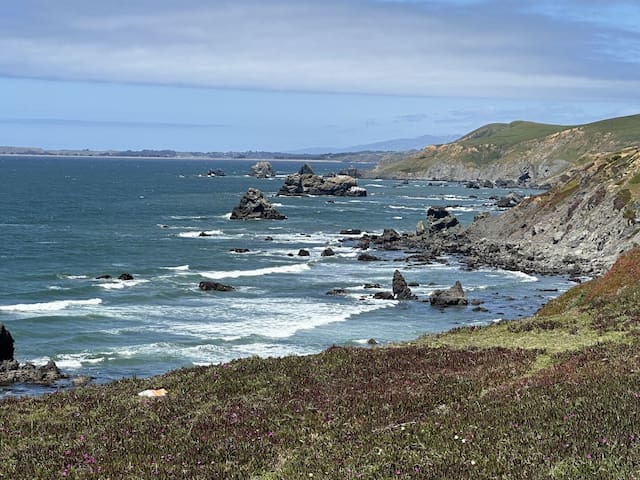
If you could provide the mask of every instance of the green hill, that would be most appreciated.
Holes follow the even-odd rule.
[[[371,172],[371,176],[393,178],[431,178],[464,181],[481,179],[495,181],[499,179],[515,181],[527,171],[534,183],[545,183],[546,179],[577,163],[580,158],[588,154],[616,151],[626,147],[640,144],[640,114],[604,120],[584,125],[566,126],[520,121],[489,124],[471,132],[452,143],[429,146],[418,152],[402,158],[383,161]]]

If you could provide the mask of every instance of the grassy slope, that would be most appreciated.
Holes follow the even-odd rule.
[[[181,370],[153,379],[128,379],[105,386],[93,386],[33,399],[9,399],[0,403],[0,478],[253,478],[257,479],[450,478],[633,478],[640,468],[640,363],[638,331],[640,316],[640,248],[625,254],[605,277],[576,287],[546,306],[533,318],[481,328],[465,328],[394,347],[370,349],[332,348],[318,355],[277,359],[244,359],[224,365]],[[155,400],[139,399],[137,391],[154,386],[167,387],[169,396]]]
[[[551,159],[559,159],[574,162],[584,155],[601,151],[612,151],[640,143],[640,114],[610,119],[578,126],[563,126],[521,121],[517,121],[506,124],[499,123],[486,125],[469,133],[453,143],[437,148],[427,148],[417,153],[399,160],[395,159],[381,163],[376,171],[380,174],[385,175],[417,173],[425,171],[435,164],[457,162],[468,165],[479,167],[498,162],[520,161],[529,158],[544,156],[545,151],[549,153]],[[552,135],[566,133],[557,138]]]

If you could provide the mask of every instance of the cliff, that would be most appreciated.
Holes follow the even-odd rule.
[[[518,121],[507,124],[500,123],[487,125],[473,131],[454,142],[442,145],[431,145],[418,152],[399,159],[382,160],[368,175],[373,177],[394,178],[429,178],[459,181],[479,180],[517,180],[527,174],[533,184],[545,184],[549,178],[576,164],[583,156],[600,152],[610,152],[640,143],[640,114],[576,126],[564,126]]]

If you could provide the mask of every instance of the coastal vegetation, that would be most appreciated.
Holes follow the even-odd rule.
[[[464,328],[395,346],[368,348],[333,347],[317,355],[280,358],[247,358],[220,365],[185,369],[148,379],[126,379],[106,385],[88,386],[35,398],[6,399],[0,403],[0,475],[4,478],[346,478],[555,478],[634,478],[640,464],[640,423],[638,418],[640,355],[640,247],[625,253],[605,276],[577,286],[545,306],[531,318],[484,327]],[[169,393],[161,398],[144,398],[137,395],[141,390],[162,387]]]

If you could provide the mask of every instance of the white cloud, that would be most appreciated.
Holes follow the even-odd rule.
[[[572,22],[560,23],[558,9],[546,16],[525,14],[516,8],[517,2],[483,2],[473,1],[395,2],[279,0],[194,1],[116,1],[100,4],[70,0],[55,3],[56,9],[43,0],[23,0],[17,5],[0,5],[0,75],[114,82],[278,90],[339,92],[404,95],[535,97],[564,96],[637,96],[640,89],[638,57],[621,55],[618,45],[639,46],[637,36],[607,27],[580,24],[573,21],[578,7],[566,2],[566,11],[572,11]]]

